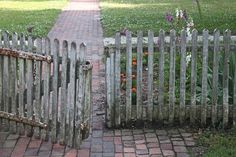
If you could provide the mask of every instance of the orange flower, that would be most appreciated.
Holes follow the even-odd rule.
[[[132,93],[136,93],[136,88],[132,88]]]
[[[138,62],[134,61],[133,60],[132,65],[137,65],[137,63]]]

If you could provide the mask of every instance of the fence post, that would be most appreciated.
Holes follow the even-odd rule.
[[[180,73],[180,97],[179,101],[180,103],[179,107],[180,106],[179,110],[180,116],[179,115],[180,124],[183,124],[185,119],[185,113],[186,109],[185,102],[186,79],[186,37],[187,35],[185,30],[182,30],[181,33],[181,59],[180,63],[181,61],[180,70],[181,68]]]
[[[175,108],[175,71],[176,49],[176,32],[175,30],[171,30],[170,35],[170,59],[169,80],[169,123],[173,123],[174,122]]]
[[[228,87],[229,81],[229,62],[230,48],[230,44],[231,32],[230,30],[226,30],[224,34],[224,65],[223,70],[224,68],[223,75],[223,125],[225,129],[228,125],[229,111],[229,106],[228,102],[229,96],[229,91]]]
[[[110,83],[111,87],[111,104],[110,108],[111,112],[111,117],[113,126],[117,126],[115,124],[115,118],[116,120],[115,113],[115,109],[114,102],[115,104],[114,100],[115,90],[114,85],[115,87],[114,83],[115,79],[114,67],[115,69],[114,65],[115,67],[115,60],[114,49],[110,49],[110,71],[111,75],[110,79],[111,79],[110,81],[111,85]]]
[[[111,60],[110,57],[107,57],[106,64],[107,78],[107,82],[106,80],[107,84],[107,115],[106,113],[107,117],[107,125],[109,128],[112,127],[112,118],[111,111],[112,113],[111,109],[112,111],[111,104],[111,72],[110,68],[111,68],[110,66],[111,62],[110,64]]]
[[[197,74],[197,38],[198,34],[197,30],[194,29],[192,32],[192,44],[191,61],[191,102],[190,117],[190,121],[191,125],[193,125],[195,124],[196,116],[196,90]]]
[[[90,126],[91,108],[91,103],[92,95],[91,97],[92,85],[91,87],[92,81],[92,66],[89,61],[88,63],[87,61],[86,65],[83,66],[83,70],[85,71],[84,76],[84,80],[85,84],[84,89],[84,104],[83,113],[84,111],[83,120],[81,126],[82,137],[83,139],[88,137],[89,135],[90,130]]]
[[[115,123],[116,127],[120,126],[121,120],[122,119],[124,119],[122,115],[124,114],[122,112],[121,114],[120,93],[120,43],[121,41],[120,37],[120,33],[116,33],[115,42],[116,40],[115,47],[116,47],[115,52],[115,82],[114,81],[115,85]]]
[[[212,124],[214,127],[217,120],[217,110],[218,102],[217,104],[218,100],[218,83],[219,67],[219,55],[220,57],[219,50],[219,44],[220,44],[219,40],[220,32],[217,30],[215,30],[214,33],[214,43],[213,66],[213,72],[212,89],[212,118],[211,116],[212,120]]]
[[[111,105],[111,70],[110,63],[111,65],[110,53],[109,55],[110,48],[106,48],[108,49],[105,49],[106,55],[106,92],[107,96],[106,94],[107,103],[106,106],[107,104],[106,111],[106,121],[108,128],[112,127],[112,121],[113,123],[112,119],[111,110],[112,110]]]
[[[164,43],[165,34],[164,30],[160,30],[159,33],[159,48],[160,52],[159,57],[159,81],[158,88],[159,86],[158,91],[158,105],[159,113],[158,120],[162,121],[163,119],[166,115],[165,114],[167,113],[163,113],[164,109],[163,110],[164,106],[164,61],[165,57],[164,59],[165,54],[164,49],[165,44]]]
[[[126,52],[126,124],[131,120],[132,114],[132,36],[130,31],[129,30],[126,34],[126,45],[127,43]]]
[[[206,121],[207,105],[207,82],[208,66],[208,35],[209,37],[208,33],[208,30],[203,30],[203,52],[202,56],[203,60],[202,61],[202,88],[201,95],[202,93],[201,100],[201,105],[202,109],[201,114],[202,112],[201,118],[201,122],[202,126],[205,126],[206,125]]]
[[[75,118],[76,116],[75,123],[75,147],[78,148],[80,144],[82,139],[81,130],[81,126],[83,118],[82,115],[83,117],[84,112],[83,112],[85,101],[84,96],[85,98],[85,82],[83,69],[82,65],[86,64],[85,63],[85,55],[87,51],[86,46],[83,42],[81,45],[80,43],[79,54],[78,56],[77,54],[77,62],[78,62],[76,70],[77,70],[76,87],[76,101]]]

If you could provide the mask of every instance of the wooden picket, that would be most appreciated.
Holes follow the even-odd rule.
[[[192,46],[191,63],[191,104],[190,121],[191,125],[194,125],[195,124],[196,116],[196,83],[197,71],[196,67],[197,69],[197,30],[193,30],[192,37]]]
[[[176,52],[176,42],[175,44],[176,32],[173,30],[172,29],[170,36],[170,67],[169,71],[170,75],[169,80],[169,111],[170,113],[169,118],[169,122],[172,123],[173,123],[175,114],[175,68]]]
[[[219,40],[220,32],[216,30],[215,29],[214,36],[214,44],[213,61],[213,73],[212,90],[212,125],[214,126],[217,121],[217,114],[218,98],[218,77],[219,61]]]
[[[126,43],[127,41],[127,48],[126,52],[127,50],[126,57],[126,70],[127,68],[126,73],[126,122],[127,122],[131,119],[132,115],[132,45],[131,32],[127,32],[127,36],[126,39],[127,37]]]
[[[83,138],[88,137],[90,129],[91,105],[91,90],[92,66],[89,61],[85,61],[86,47],[84,43],[78,46],[73,42],[69,44],[66,40],[62,42],[62,49],[60,49],[60,42],[56,39],[52,41],[48,38],[38,38],[34,40],[31,36],[26,37],[23,33],[18,36],[15,32],[11,35],[4,30],[0,35],[0,122],[1,127],[5,130],[9,130],[13,133],[25,134],[46,140],[51,139],[52,143],[60,142],[60,144],[78,148]]]
[[[107,100],[106,119],[108,127],[118,127],[122,124],[129,124],[138,120],[172,124],[176,123],[183,124],[189,123],[193,125],[199,124],[203,126],[209,125],[209,118],[213,127],[221,121],[224,127],[228,127],[232,121],[235,125],[236,109],[236,94],[235,85],[236,69],[233,77],[234,83],[234,91],[229,93],[229,80],[233,78],[229,76],[229,64],[235,64],[230,62],[231,53],[236,47],[235,43],[231,42],[231,33],[228,29],[224,34],[224,38],[220,37],[220,33],[218,30],[214,31],[213,36],[209,34],[208,30],[203,30],[201,38],[198,32],[195,28],[192,32],[192,37],[187,37],[187,30],[182,30],[179,35],[175,30],[171,30],[169,36],[162,30],[160,30],[158,37],[154,37],[154,33],[150,30],[147,37],[143,37],[143,33],[139,31],[136,37],[132,37],[131,32],[127,31],[125,37],[116,34],[116,41],[114,45],[110,44],[105,46],[106,52],[106,80]],[[124,106],[124,110],[118,110],[120,106]],[[220,83],[219,74],[223,79]],[[219,86],[223,88],[219,92]],[[147,64],[145,61],[147,53]],[[126,118],[121,118],[123,114]],[[136,57],[135,64],[133,60]],[[223,43],[219,41],[223,39]],[[119,88],[121,83],[122,88]]]
[[[153,60],[154,44],[153,40],[154,34],[152,31],[149,31],[148,34],[148,44],[149,42],[148,47],[148,118],[151,122],[153,118],[153,89]]]

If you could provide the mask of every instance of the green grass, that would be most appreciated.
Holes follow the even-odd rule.
[[[157,32],[161,29],[168,31],[170,27],[164,18],[166,12],[170,12],[174,13],[176,8],[185,9],[191,15],[193,19],[195,24],[195,28],[199,30],[206,28],[212,31],[216,28],[220,29],[222,31],[226,29],[231,29],[234,34],[236,33],[236,0],[204,0],[200,1],[201,5],[202,15],[201,19],[198,10],[197,5],[193,3],[193,0],[125,0],[101,0],[102,14],[102,21],[105,33],[105,36],[113,36],[115,32],[126,28],[135,32],[135,31],[142,30],[146,32],[149,30],[153,30]]]
[[[66,0],[1,0],[0,3],[0,30],[7,30],[10,32],[15,32],[19,33],[24,32],[22,33],[27,33],[27,29],[30,25],[34,27],[33,32],[33,36],[46,36],[49,31],[53,25],[58,15],[61,11],[61,8],[66,5]]]
[[[203,146],[207,147],[207,151],[204,153],[203,157],[235,157],[236,155],[236,131],[234,128],[233,130],[235,131],[221,133],[219,132],[214,133],[210,132],[203,133],[199,139],[199,144],[203,145]]]

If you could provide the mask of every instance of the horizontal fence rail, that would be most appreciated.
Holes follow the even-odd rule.
[[[211,36],[207,29],[200,33],[196,30],[192,30],[191,37],[187,37],[187,33],[184,29],[179,33],[172,29],[168,36],[168,42],[165,41],[166,33],[161,29],[157,38],[152,31],[148,31],[148,37],[144,38],[142,32],[138,32],[135,40],[136,44],[132,44],[132,33],[127,31],[125,36],[127,44],[121,43],[121,35],[117,32],[114,45],[105,46],[106,66],[106,86],[107,94],[106,123],[108,127],[130,126],[132,122],[158,122],[161,124],[186,124],[206,126],[210,124],[214,127],[219,126],[226,128],[236,123],[236,56],[235,49],[231,48],[236,46],[235,42],[231,40],[231,30],[226,30],[223,34],[223,40],[221,40],[220,32],[216,29]],[[198,35],[201,35],[202,40],[198,42]],[[155,39],[159,39],[155,42]]]
[[[54,143],[58,142],[61,144],[65,144],[71,147],[79,147],[82,139],[88,137],[90,128],[91,91],[92,66],[89,61],[85,61],[86,45],[83,43],[78,46],[73,41],[70,45],[66,40],[61,43],[56,39],[52,41],[48,38],[39,39],[41,38],[34,39],[30,36],[27,37],[22,34],[18,35],[15,32],[11,35],[4,30],[0,35],[0,124],[2,128],[13,133],[25,134],[46,140],[50,139]]]

